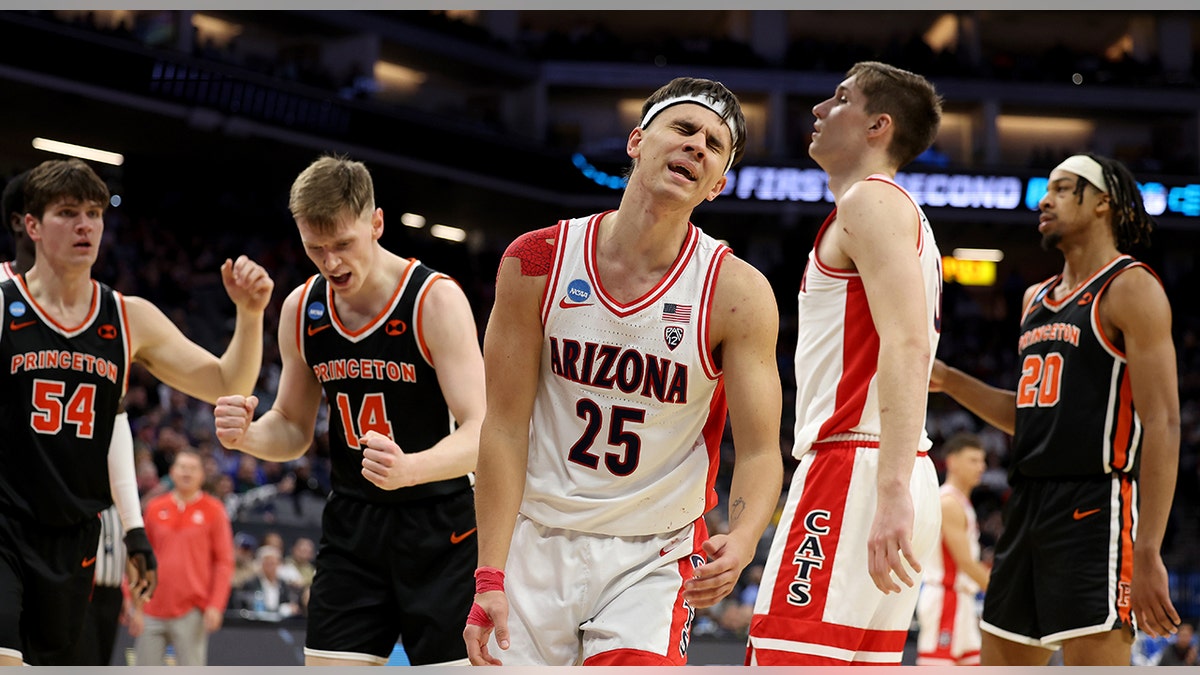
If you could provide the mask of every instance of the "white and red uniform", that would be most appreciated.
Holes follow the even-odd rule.
[[[880,421],[877,375],[879,341],[860,275],[856,270],[831,268],[817,257],[818,244],[838,214],[835,208],[819,231],[801,283],[795,373],[797,385],[794,457],[800,459],[769,554],[752,618],[747,663],[761,665],[899,663],[917,598],[918,586],[887,595],[877,589],[868,573],[867,540],[875,511]],[[932,443],[923,432],[910,482],[914,508],[913,551],[922,560],[931,550],[940,525],[936,472],[926,453]],[[935,353],[940,330],[941,260],[928,220],[913,200],[921,224],[916,249],[924,277],[929,347]],[[886,176],[874,175],[866,180],[879,180],[903,189]]]
[[[621,652],[660,654],[663,664],[685,662],[692,610],[682,599],[682,584],[700,561],[693,556],[707,536],[701,516],[717,503],[714,487],[726,414],[723,383],[708,345],[709,315],[717,274],[729,249],[691,225],[676,261],[658,284],[636,300],[624,304],[607,294],[597,270],[596,239],[603,213],[563,222],[548,232],[556,241],[542,304],[544,335],[538,387],[530,427],[526,485],[506,571],[513,647],[501,654],[505,664],[620,663]]]
[[[0,281],[8,280],[17,276],[17,272],[12,268],[12,261],[6,261],[0,264]]]
[[[917,616],[919,627],[917,665],[979,665],[981,637],[977,597],[980,587],[974,580],[956,565],[939,532],[934,554],[922,562],[923,582],[917,606]],[[974,561],[980,558],[979,532],[975,510],[969,499],[953,485],[945,484],[940,488],[940,496],[951,495],[961,504],[967,520],[967,536],[970,554]]]

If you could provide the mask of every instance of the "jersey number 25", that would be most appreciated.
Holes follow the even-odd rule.
[[[627,476],[637,468],[639,462],[641,438],[634,432],[625,429],[626,422],[642,423],[645,419],[645,410],[614,406],[611,412],[611,422],[609,426],[608,445],[615,447],[625,446],[625,453],[608,452],[604,453],[604,463],[609,472],[617,476]],[[598,469],[600,457],[591,450],[604,422],[604,414],[600,407],[592,400],[584,398],[578,401],[576,407],[577,415],[587,423],[583,433],[570,449],[568,457],[570,461],[592,469]]]

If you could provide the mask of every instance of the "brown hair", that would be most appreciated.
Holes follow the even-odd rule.
[[[974,434],[967,432],[960,432],[947,439],[942,447],[942,453],[944,457],[948,457],[964,450],[969,449],[976,449],[985,450],[980,438]]]
[[[730,166],[741,160],[746,144],[746,123],[739,99],[722,82],[701,78],[679,77],[672,80],[655,91],[643,104],[640,119],[644,119],[650,108],[661,101],[681,96],[705,96],[723,105],[725,111],[721,118],[723,122],[732,122],[737,135],[732,141],[731,155],[733,159]]]
[[[856,84],[866,98],[866,110],[868,114],[886,113],[893,117],[895,130],[888,151],[889,156],[897,163],[897,168],[905,166],[931,146],[937,136],[942,114],[942,98],[928,80],[917,74],[876,61],[864,61],[856,64],[847,72],[846,77],[856,77]]]
[[[24,213],[32,214],[40,220],[48,206],[60,199],[73,199],[82,202],[97,202],[105,209],[108,205],[110,193],[106,185],[93,169],[81,160],[72,158],[65,160],[47,160],[30,170],[25,179],[24,190]]]

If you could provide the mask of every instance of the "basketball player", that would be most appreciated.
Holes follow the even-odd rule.
[[[140,363],[164,384],[211,403],[224,391],[252,391],[261,362],[262,318],[273,284],[263,269],[243,256],[220,268],[227,292],[238,307],[235,331],[229,347],[220,360],[185,337],[161,311],[141,298],[125,297],[90,278],[103,231],[103,215],[110,196],[104,182],[80,160],[49,160],[29,171],[24,190],[24,229],[36,247],[36,264],[26,273],[0,284],[0,360],[8,370],[8,379],[0,391],[0,497],[0,664],[60,665],[71,661],[92,586],[100,526],[97,514],[112,504],[115,493],[122,516],[139,508],[135,490],[127,504],[123,485],[135,483],[132,454],[109,452],[117,409],[125,389],[130,363]],[[152,589],[154,560],[142,527],[126,532],[125,544],[136,567],[129,579],[135,599]]]
[[[275,462],[300,458],[311,445],[323,390],[330,407],[329,426],[333,489],[323,513],[323,531],[308,608],[305,659],[307,665],[384,665],[400,636],[411,664],[465,663],[466,651],[460,637],[462,621],[470,609],[477,549],[471,473],[474,469],[485,405],[483,365],[474,318],[464,292],[456,282],[417,261],[388,252],[379,242],[384,226],[383,211],[375,206],[372,178],[363,163],[330,156],[318,158],[293,181],[289,205],[306,252],[320,272],[289,294],[282,307],[279,334],[282,369],[277,397],[271,410],[251,423],[257,399],[237,396],[222,398],[216,409],[217,434],[223,445]]]
[[[143,542],[144,524],[134,475],[122,476],[122,467],[133,466],[133,440],[127,414],[122,410],[116,415],[109,450],[109,476],[112,498],[115,504],[99,514],[101,526],[94,569],[94,583],[79,639],[76,644],[77,656],[70,665],[108,665],[115,644],[116,628],[127,601],[121,588],[127,563],[149,571],[142,595],[148,598],[156,588],[156,561],[147,539]],[[36,245],[25,233],[24,185],[28,172],[21,172],[5,185],[2,198],[3,208],[14,243],[15,258],[0,265],[0,281],[15,277],[32,267],[36,256]],[[125,545],[120,537],[121,533],[145,550],[135,551],[133,561],[128,558]]]
[[[99,514],[101,525],[95,563],[93,584],[80,635],[76,643],[76,655],[71,665],[92,666],[106,666],[111,664],[116,641],[117,629],[122,622],[123,615],[127,617],[132,610],[132,603],[125,596],[122,586],[124,581],[127,556],[120,534],[123,530],[118,508],[114,504]],[[114,428],[114,446],[118,434]]]
[[[940,520],[936,471],[926,453],[931,444],[924,431],[927,381],[938,339],[941,283],[940,256],[927,218],[911,196],[893,181],[896,172],[931,145],[940,124],[941,98],[922,76],[874,61],[853,65],[831,98],[814,106],[815,123],[809,153],[827,173],[836,206],[817,235],[800,287],[798,337],[794,363],[797,383],[794,457],[800,460],[770,549],[751,624],[747,664],[772,665],[899,664],[917,599],[920,561],[934,547]]]
[[[940,490],[942,516],[940,536],[933,555],[928,557],[923,569],[923,578],[917,605],[917,619],[919,624],[917,665],[978,665],[981,640],[976,598],[980,590],[987,590],[989,569],[980,562],[979,531],[974,507],[968,495],[979,484],[986,467],[986,454],[978,438],[972,434],[960,433],[950,438],[943,446],[946,468],[946,478]]]
[[[28,171],[15,175],[7,182],[0,196],[1,209],[13,240],[14,250],[14,259],[0,264],[0,281],[11,278],[26,271],[33,266],[36,250],[33,241],[25,234],[24,219],[25,212],[23,191]]]
[[[504,664],[587,665],[684,665],[694,608],[712,606],[730,593],[752,555],[780,494],[782,463],[778,442],[781,393],[774,357],[779,317],[772,290],[762,274],[688,221],[695,206],[720,194],[745,145],[745,122],[738,99],[721,82],[679,77],[657,90],[643,105],[641,122],[628,136],[627,153],[634,161],[618,208],[522,235],[506,251],[498,273],[496,301],[484,339],[489,401],[480,456],[477,508],[481,521],[476,603],[463,633],[473,665]],[[714,485],[727,402],[736,444],[736,461],[730,494],[729,532],[709,538],[701,516],[715,504]]]
[[[982,665],[1044,665],[1060,645],[1065,665],[1129,665],[1135,626],[1156,637],[1174,633],[1180,619],[1169,597],[1167,573],[1159,553],[1172,500],[1178,467],[1180,424],[1175,352],[1171,336],[1171,310],[1161,283],[1148,266],[1121,252],[1148,240],[1154,221],[1145,211],[1136,181],[1121,162],[1089,153],[1069,157],[1050,173],[1047,191],[1039,204],[1043,248],[1060,250],[1065,258],[1062,272],[1025,290],[1020,339],[1021,375],[1016,392],[999,390],[938,361],[933,372],[929,389],[944,392],[997,428],[1013,435],[1009,481],[1011,488],[983,611]]]

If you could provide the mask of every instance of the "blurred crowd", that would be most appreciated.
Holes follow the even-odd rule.
[[[263,461],[223,447],[215,440],[212,407],[161,385],[144,370],[133,369],[125,402],[134,434],[138,487],[144,501],[170,490],[168,471],[176,453],[188,447],[202,456],[207,490],[223,502],[233,523],[237,555],[231,610],[277,617],[302,615],[312,577],[312,558],[324,500],[331,486],[324,408],[309,450],[302,458],[284,463]],[[210,351],[220,353],[233,325],[232,308],[222,288],[218,269],[222,259],[246,252],[264,265],[275,279],[275,298],[267,313],[265,361],[256,390],[260,414],[271,408],[279,376],[276,330],[281,299],[313,272],[287,219],[232,189],[214,198],[224,210],[252,217],[267,212],[280,223],[253,233],[236,227],[186,228],[143,213],[132,217],[125,209],[111,209],[95,277],[126,293],[145,297],[163,309],[184,332]],[[1181,405],[1182,441],[1175,501],[1164,544],[1164,559],[1175,574],[1199,573],[1200,517],[1200,300],[1189,292],[1200,285],[1196,268],[1160,271],[1173,305]],[[1015,388],[1017,330],[1021,293],[1034,280],[1011,276],[983,295],[949,283],[944,292],[944,327],[938,357],[998,387]],[[657,54],[673,62],[763,66],[745,43],[677,40],[661,44],[632,44],[599,26],[588,24],[568,33],[523,33],[517,47],[538,58],[651,59]],[[971,65],[946,52],[933,54],[916,35],[897,39],[883,60],[927,74],[1031,80],[1059,76],[1049,67],[1107,69],[1109,82],[1141,83],[1158,71],[1154,63],[1092,63],[1093,57],[1060,51],[1033,60],[999,52]],[[971,497],[977,511],[985,560],[1001,529],[1000,511],[1008,492],[1006,476],[1010,439],[939,394],[931,397],[927,426],[937,463],[941,444],[960,430],[978,434],[987,446],[988,470]],[[454,255],[399,232],[389,244],[400,254],[419,258],[461,281],[483,327],[491,304],[490,291],[502,247]],[[748,567],[735,592],[718,606],[698,613],[694,629],[696,636],[745,636],[773,528],[765,532],[756,561]],[[749,258],[775,283],[782,315],[778,360],[786,395],[795,390],[790,349],[795,343],[795,257],[758,260]],[[849,45],[801,41],[788,49],[787,68],[838,72],[865,56]],[[153,45],[176,28],[166,18],[138,13],[140,23],[99,27],[81,15],[77,24]],[[271,63],[241,63],[279,76],[333,88],[347,85],[322,76],[302,53]],[[493,44],[487,32],[435,12],[409,12],[398,18]],[[788,473],[796,466],[790,456],[793,409],[785,398],[781,445]],[[708,515],[710,533],[724,530],[724,504]],[[722,453],[727,480],[733,463],[729,434]],[[310,532],[285,542],[274,526]],[[180,210],[163,195],[162,214]],[[236,51],[206,56],[234,59]],[[725,497],[729,485],[718,482],[718,492]],[[196,44],[198,55],[210,47]]]
[[[205,489],[224,502],[237,537],[238,564],[231,610],[255,612],[253,592],[246,596],[244,585],[257,577],[282,580],[288,592],[270,595],[284,598],[281,614],[303,612],[305,580],[311,581],[311,551],[317,539],[324,500],[330,488],[326,412],[323,408],[310,449],[303,457],[287,463],[269,462],[223,448],[215,438],[212,407],[162,385],[144,370],[133,369],[125,402],[134,434],[137,475],[143,502],[171,489],[168,470],[178,450],[190,447],[201,456],[206,476]],[[262,262],[276,280],[275,298],[267,313],[265,361],[256,389],[260,415],[272,406],[280,369],[275,341],[279,306],[287,291],[303,282],[312,270],[292,233],[210,230],[203,235],[112,209],[95,275],[123,292],[151,298],[195,341],[219,353],[232,329],[232,306],[225,296],[217,270],[222,259],[246,252]],[[1197,285],[1196,271],[1162,275],[1175,308],[1175,339],[1179,363],[1183,431],[1177,493],[1165,541],[1164,558],[1175,573],[1197,573],[1195,550],[1200,550],[1200,330],[1200,310],[1184,291]],[[951,283],[946,286],[944,300],[945,325],[938,357],[995,385],[1013,389],[1016,371],[1014,345],[1022,290],[1034,280],[1013,277],[983,296]],[[1008,492],[1006,476],[1009,439],[939,394],[931,397],[927,429],[934,443],[932,454],[940,468],[940,444],[960,430],[978,434],[987,447],[989,467],[981,484],[971,496],[978,514],[985,559],[1001,530],[1000,510]],[[390,242],[395,249],[439,267],[461,280],[480,318],[477,325],[484,326],[491,302],[488,294],[501,250],[452,255],[412,238]],[[773,527],[765,532],[755,563],[748,567],[735,593],[718,606],[697,614],[696,635],[744,636]],[[786,398],[794,388],[791,348],[794,344],[794,295],[785,262],[771,263],[751,258],[778,286],[782,316],[778,359]],[[781,444],[788,473],[796,466],[791,457],[792,403],[785,400]],[[724,503],[708,515],[711,533],[724,530]],[[285,542],[261,533],[273,525],[300,534]],[[732,446],[728,432],[722,454],[726,480],[732,467]],[[729,487],[718,480],[718,491],[723,499]]]

